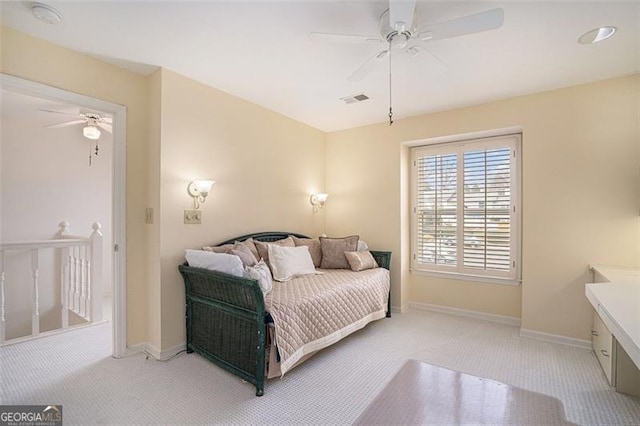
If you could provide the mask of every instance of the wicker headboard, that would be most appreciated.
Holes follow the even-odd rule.
[[[295,236],[299,238],[310,238],[306,236],[301,234],[289,232],[275,231],[270,231],[266,232],[263,232],[248,234],[231,239],[215,245],[220,246],[227,244],[232,244],[236,241],[244,241],[252,237],[255,240],[265,242],[273,242],[287,237],[290,235]]]

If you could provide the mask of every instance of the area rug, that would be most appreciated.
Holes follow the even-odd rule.
[[[358,425],[459,424],[526,425],[574,425],[565,419],[563,403],[556,398],[475,376],[409,359],[398,372],[367,407],[354,423]]]

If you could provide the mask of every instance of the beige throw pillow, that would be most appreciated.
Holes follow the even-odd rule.
[[[275,244],[282,247],[295,247],[294,241],[291,237],[287,237],[287,238],[272,242],[267,243],[267,242],[254,241],[256,247],[259,254],[259,258],[263,259],[270,267],[269,261],[268,244]]]
[[[358,235],[340,238],[319,237],[322,250],[322,255],[321,268],[326,269],[350,269],[350,266],[344,253],[357,250],[357,246],[359,238]]]
[[[292,237],[296,247],[303,246],[307,246],[315,267],[318,268],[321,266],[322,256],[322,250],[321,245],[319,239],[299,238],[294,236],[290,236]]]
[[[202,247],[202,250],[209,252],[220,253],[227,253],[227,254],[234,248],[234,244],[224,244],[226,245],[218,246],[206,246]]]
[[[230,254],[237,255],[242,261],[245,267],[252,267],[256,265],[258,261],[251,251],[247,246],[247,245],[241,242],[236,242],[234,246],[230,251]]]
[[[260,256],[257,249],[255,243],[255,239],[254,241],[252,237],[240,242],[240,243],[245,245],[251,252],[258,261],[260,257]],[[238,241],[235,242],[238,243]]]
[[[360,271],[368,269],[377,268],[378,265],[369,250],[364,251],[360,251],[346,252],[344,253],[350,266],[352,271]]]

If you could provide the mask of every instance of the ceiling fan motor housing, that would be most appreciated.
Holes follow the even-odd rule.
[[[380,17],[379,26],[379,31],[382,38],[388,42],[393,49],[404,49],[411,38],[416,32],[417,13],[414,13],[413,22],[408,25],[405,23],[399,23],[392,25],[389,20],[390,15],[390,11],[386,10]]]

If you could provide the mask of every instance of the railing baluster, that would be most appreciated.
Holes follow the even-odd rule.
[[[37,248],[31,250],[32,266],[33,285],[32,300],[32,336],[36,336],[39,335],[40,324],[39,323],[39,292],[38,288],[39,266],[39,251]]]
[[[83,318],[87,316],[86,308],[87,288],[87,279],[88,275],[87,260],[86,258],[87,254],[87,246],[80,248],[81,256],[80,254],[81,274],[80,302],[80,313]]]
[[[86,304],[85,307],[86,316],[84,317],[89,321],[91,321],[92,315],[92,309],[93,285],[91,271],[92,267],[91,260],[91,248],[87,246],[87,293],[85,301]]]
[[[60,255],[61,261],[61,306],[61,324],[63,329],[68,328],[69,324],[68,300],[69,296],[69,290],[68,257],[68,248],[64,247],[60,249],[61,257]]]
[[[5,332],[6,328],[5,315],[5,282],[4,259],[4,251],[0,251],[0,344],[3,344],[5,341]]]
[[[77,313],[79,312],[80,300],[80,288],[81,276],[81,266],[79,260],[79,246],[74,246],[73,249],[74,278],[74,290],[73,311]]]
[[[67,253],[67,270],[68,278],[67,276],[68,281],[67,292],[67,305],[71,310],[73,306],[73,272],[72,249],[71,247],[66,249]]]

